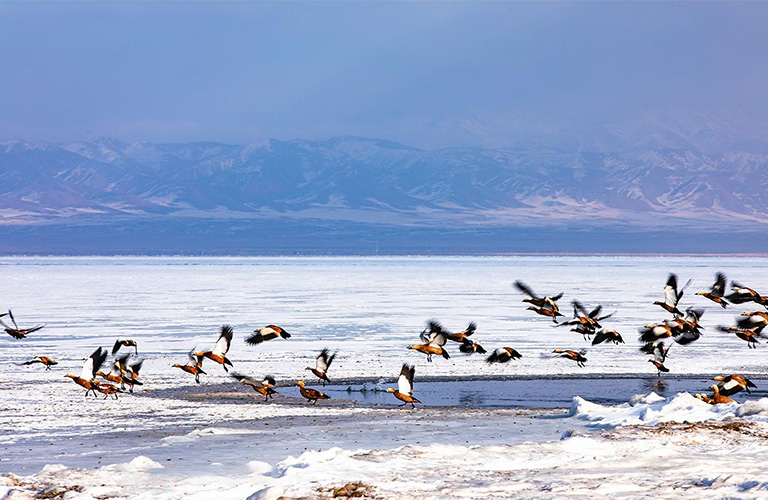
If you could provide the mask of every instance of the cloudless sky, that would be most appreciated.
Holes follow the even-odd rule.
[[[768,3],[710,2],[465,2],[231,2],[118,2],[0,3],[0,140],[15,139],[67,141],[110,135],[128,140],[171,141],[214,140],[238,144],[269,137],[284,139],[360,135],[391,139],[418,146],[443,146],[490,132],[494,127],[534,130],[659,110],[692,113],[731,109],[764,114],[768,109]]]

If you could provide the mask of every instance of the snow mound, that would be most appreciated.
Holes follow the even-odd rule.
[[[145,471],[153,469],[160,469],[164,466],[160,464],[145,456],[138,456],[132,460],[128,465],[132,468],[138,471]]]
[[[768,418],[768,399],[763,399],[740,406],[736,403],[720,405],[709,405],[697,399],[687,392],[678,394],[669,401],[653,393],[635,396],[628,403],[614,406],[604,406],[590,402],[580,397],[574,397],[569,413],[569,417],[590,421],[590,427],[609,428],[626,425],[655,425],[667,422],[692,423],[710,420],[722,420],[729,417],[748,415],[764,415]]]

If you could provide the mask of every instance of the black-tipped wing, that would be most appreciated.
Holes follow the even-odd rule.
[[[413,392],[413,383],[415,371],[415,367],[407,364],[403,364],[400,375],[398,379],[398,392],[412,396]]]
[[[9,308],[8,313],[9,317],[11,320],[13,324],[16,329],[19,329],[11,310]]]
[[[144,360],[142,359],[130,364],[129,367],[130,371],[134,374],[138,376],[139,373],[143,365]]]
[[[531,288],[527,285],[521,281],[517,280],[513,284],[518,290],[527,295],[533,299],[535,299],[539,298]]]
[[[710,294],[714,297],[722,298],[724,296],[725,290],[727,286],[727,277],[722,273],[716,273],[716,280],[711,289],[711,293]]]
[[[222,356],[226,355],[230,347],[233,337],[233,328],[229,325],[223,325],[221,328],[221,332],[216,344],[211,353]]]
[[[316,369],[324,373],[326,373],[331,364],[335,358],[336,354],[331,355],[329,349],[323,349],[316,359]]]
[[[668,280],[664,289],[665,304],[674,308],[677,305],[678,301],[677,278],[675,274],[669,274]]]

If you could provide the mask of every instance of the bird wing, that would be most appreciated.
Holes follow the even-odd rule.
[[[602,329],[597,332],[596,333],[594,338],[592,342],[592,345],[597,345],[610,339],[610,335],[609,335]]]
[[[415,367],[407,364],[403,364],[400,375],[398,379],[398,392],[409,395],[413,395],[413,379],[415,371]]]
[[[447,341],[447,338],[445,334],[441,333],[440,333],[433,336],[429,343],[435,346],[441,347],[445,345]]]
[[[274,387],[276,384],[275,378],[271,375],[267,375],[262,382],[262,385],[265,386],[270,387]]]
[[[108,354],[107,350],[101,347],[99,347],[85,360],[81,374],[81,378],[88,380],[92,380],[103,364]]]
[[[586,310],[582,304],[578,301],[573,299],[572,304],[574,308],[574,318],[581,316],[588,316],[588,314]]]
[[[524,283],[518,280],[514,282],[514,285],[518,290],[534,299],[538,298],[531,288]]]
[[[326,372],[330,364],[329,357],[328,359],[329,353],[329,349],[323,349],[316,359],[316,369],[324,374]]]
[[[11,310],[9,308],[8,313],[8,314],[15,328],[16,329],[18,330],[19,328],[16,322]]]
[[[677,278],[675,274],[670,274],[666,285],[664,288],[664,292],[665,298],[664,302],[668,305],[675,308],[678,301],[677,282]]]
[[[715,297],[723,297],[727,284],[727,280],[726,276],[722,273],[716,273],[716,281],[711,289],[711,295]]]
[[[129,368],[132,373],[136,375],[138,375],[140,370],[143,365],[144,360],[142,359],[130,364]]]
[[[217,355],[224,356],[228,352],[233,336],[233,328],[229,325],[223,325],[221,329],[221,333],[219,338],[213,350],[212,349],[212,353]]]
[[[685,290],[689,287],[692,282],[692,279],[689,279],[684,286],[680,290],[677,295],[677,300],[679,303],[679,300],[683,297]]]

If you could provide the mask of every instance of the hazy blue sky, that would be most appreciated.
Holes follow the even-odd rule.
[[[171,141],[212,140],[239,143],[265,138],[318,138],[347,134],[388,138],[416,145],[436,146],[493,133],[493,129],[532,131],[649,111],[704,112],[733,109],[764,113],[768,107],[768,3],[618,2],[473,3],[265,2],[207,3],[65,3],[0,3],[0,139],[70,141],[104,134],[130,140]]]

